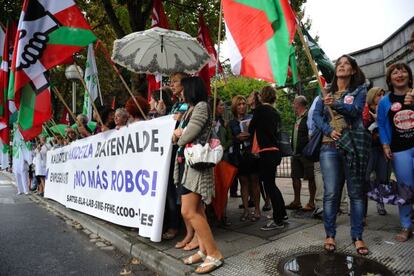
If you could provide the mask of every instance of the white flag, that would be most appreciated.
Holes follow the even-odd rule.
[[[9,145],[5,145],[0,139],[0,165],[1,169],[5,169],[9,167]]]
[[[92,42],[88,47],[87,62],[86,61],[84,80],[89,93],[94,101],[100,94],[100,89],[98,75],[93,46]],[[92,108],[89,97],[85,91],[84,99],[83,112],[91,121],[92,118]],[[102,97],[100,97],[101,105],[103,105],[102,101]]]
[[[18,128],[16,126],[15,128],[13,140],[13,171],[15,172],[19,172],[23,171],[25,168],[24,162],[25,163],[31,164],[32,162],[30,144],[30,142],[25,142]]]

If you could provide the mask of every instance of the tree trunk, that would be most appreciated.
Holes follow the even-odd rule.
[[[116,35],[118,39],[123,37],[126,35],[125,32],[120,24],[118,19],[116,16],[115,12],[111,3],[111,0],[102,0],[103,5],[108,17],[107,17],[114,30]]]

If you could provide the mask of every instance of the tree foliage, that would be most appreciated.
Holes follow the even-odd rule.
[[[152,0],[77,0],[76,2],[85,14],[96,36],[100,39],[110,55],[112,51],[112,46],[114,40],[132,32],[139,31],[149,28],[151,24],[151,16]],[[177,29],[186,32],[195,37],[198,29],[198,17],[202,13],[210,32],[211,37],[214,43],[218,43],[219,8],[220,0],[162,0],[171,29]],[[109,63],[107,58],[101,49],[97,49],[96,56],[100,82],[105,104],[109,104],[115,95],[117,104],[123,104],[129,96],[119,79],[114,72]],[[233,76],[229,72],[229,65],[224,66],[227,76],[226,84],[221,78],[217,82],[219,94],[226,101],[230,100],[232,96],[239,94],[246,96],[254,90],[259,90],[268,83],[263,81]],[[298,92],[297,88],[290,88],[278,91],[278,101],[277,105],[282,114],[284,125],[290,125],[294,117],[290,102],[292,97],[291,93]],[[51,72],[51,77],[54,85],[59,88],[68,104],[71,104],[71,84],[64,76],[65,65],[54,68]],[[8,18],[18,20],[23,0],[0,0],[0,5],[4,10],[0,13],[0,22],[5,24]],[[309,65],[297,36],[295,40],[296,50],[296,58],[301,79],[305,79],[312,75]],[[122,75],[134,89],[135,93],[146,94],[145,76],[133,74],[125,69],[119,68]],[[307,0],[290,0],[291,4],[299,20],[303,20],[303,4]],[[55,98],[53,99],[55,119],[60,118],[63,108],[62,104]],[[80,66],[84,67],[86,59],[86,50],[78,54],[75,58]],[[83,89],[78,82],[78,91],[77,110],[81,109],[83,98]],[[315,89],[305,84],[301,92],[306,94],[310,100],[311,95],[315,94]],[[311,22],[307,19],[305,26],[310,29]],[[222,28],[221,40],[224,40],[224,28]]]

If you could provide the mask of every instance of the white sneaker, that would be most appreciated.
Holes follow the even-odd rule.
[[[267,223],[267,224],[260,228],[260,230],[264,231],[268,231],[277,229],[281,229],[285,227],[285,225],[281,222],[277,224],[272,220]]]

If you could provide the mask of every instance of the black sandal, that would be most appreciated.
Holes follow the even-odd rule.
[[[333,253],[336,249],[336,247],[335,238],[330,236],[327,236],[324,243],[324,247],[325,251],[327,251],[329,253]]]
[[[353,242],[356,249],[356,252],[360,255],[365,256],[369,254],[369,251],[365,243],[361,238],[356,238],[358,239],[354,239]]]

